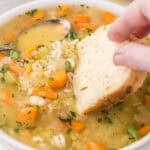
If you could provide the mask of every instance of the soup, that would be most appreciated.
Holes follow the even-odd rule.
[[[75,105],[76,103],[76,99],[73,92],[72,81],[75,70],[78,64],[78,56],[76,48],[77,43],[85,37],[90,35],[100,26],[104,26],[113,22],[116,17],[111,13],[101,9],[84,5],[80,5],[78,6],[60,6],[52,7],[42,10],[37,9],[31,10],[12,19],[11,21],[0,27],[0,48],[8,50],[0,52],[0,95],[1,99],[0,104],[0,128],[17,140],[34,148],[42,150],[55,150],[59,149],[66,150],[90,150],[117,149],[127,145],[139,139],[150,131],[150,77],[147,78],[142,88],[136,93],[130,96],[124,101],[113,106],[112,108],[86,115],[81,115],[77,114]],[[64,19],[69,21],[71,25],[71,30],[68,32],[62,24],[56,21],[56,18]],[[148,37],[144,42],[149,43]],[[53,21],[48,21],[53,18]]]

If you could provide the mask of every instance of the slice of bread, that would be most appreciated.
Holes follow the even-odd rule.
[[[75,95],[77,99],[77,111],[82,114],[88,113],[97,109],[102,109],[107,106],[118,102],[130,94],[136,91],[143,83],[146,77],[146,73],[142,72],[135,71],[125,67],[121,66],[116,66],[113,62],[113,56],[115,51],[119,48],[120,44],[110,41],[107,36],[107,32],[109,27],[100,27],[96,32],[82,40],[77,46],[79,58],[79,64],[76,70],[73,83]]]

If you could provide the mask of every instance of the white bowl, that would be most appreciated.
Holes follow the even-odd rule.
[[[67,0],[36,0],[36,1],[28,3],[13,9],[7,12],[0,16],[0,25],[4,24],[6,22],[15,16],[22,13],[35,8],[43,8],[51,5],[70,4],[84,4],[93,5],[98,7],[112,12],[117,15],[120,15],[124,10],[124,8],[119,5],[109,2],[105,0],[71,0],[73,1]],[[34,149],[21,143],[15,140],[2,131],[0,131],[0,149],[5,150],[32,150]],[[140,140],[126,147],[122,148],[122,150],[150,150],[150,135],[148,135],[146,136]]]

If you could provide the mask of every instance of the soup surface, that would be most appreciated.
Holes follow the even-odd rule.
[[[150,130],[150,77],[147,78],[142,88],[136,93],[127,98],[123,102],[103,111],[81,116],[77,114],[75,106],[76,100],[73,91],[72,82],[74,71],[78,64],[78,58],[76,46],[80,40],[87,36],[89,36],[100,26],[112,23],[116,17],[109,12],[97,8],[84,5],[80,5],[78,6],[60,6],[52,7],[42,10],[37,9],[31,10],[12,19],[11,21],[0,27],[0,49],[12,49],[10,50],[0,52],[0,128],[6,132],[14,138],[37,149],[44,150],[95,150],[114,149],[114,150],[127,145],[137,140],[148,133]],[[69,21],[71,25],[71,29],[68,33],[63,24],[56,22],[45,21],[48,20],[57,18],[65,19]],[[143,41],[149,45],[149,37]]]

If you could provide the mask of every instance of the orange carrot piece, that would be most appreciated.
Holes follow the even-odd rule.
[[[140,128],[138,132],[139,136],[143,136],[149,133],[150,133],[150,125],[145,125],[144,127]]]
[[[32,71],[32,64],[30,63],[26,68],[25,72],[26,74],[30,74]]]
[[[49,87],[41,87],[37,88],[32,91],[32,95],[39,96],[53,100],[57,99],[57,93],[54,92],[56,91],[54,91]]]
[[[76,30],[84,29],[95,30],[95,28],[93,24],[89,23],[80,23],[72,22],[72,28]]]
[[[4,98],[4,102],[8,105],[14,105],[15,103],[15,102],[12,98],[12,97],[11,93],[9,89],[5,89],[3,95],[4,93],[4,97],[2,98]]]
[[[88,142],[87,149],[85,150],[105,150],[104,146],[102,144],[95,142],[90,142],[89,144]]]
[[[63,16],[67,15],[70,11],[70,7],[68,6],[60,6],[57,11],[59,16]]]
[[[0,61],[4,58],[4,54],[0,53]]]
[[[13,29],[5,33],[3,37],[4,41],[9,43],[15,40],[16,37],[18,33],[19,32],[15,29]]]
[[[32,48],[25,50],[24,54],[26,59],[28,59],[32,57],[33,56],[33,52],[38,49],[38,45],[33,46]]]
[[[115,20],[115,16],[113,14],[109,12],[103,12],[101,16],[102,21],[106,24],[110,24]]]
[[[44,17],[44,12],[41,10],[37,10],[37,12],[35,12],[34,16],[32,18],[33,21],[37,21],[43,19]]]
[[[90,17],[88,15],[80,14],[74,14],[73,17],[73,21],[79,23],[86,23],[90,21]]]
[[[145,105],[150,108],[150,96],[146,96],[145,99]]]
[[[77,121],[74,121],[74,119],[71,123],[71,127],[74,131],[78,132],[82,132],[85,128],[85,124],[81,122]]]
[[[30,19],[25,20],[24,22],[20,23],[19,27],[21,28],[19,29],[24,29],[30,26],[35,22],[30,18]]]
[[[50,78],[47,82],[48,85],[52,88],[57,89],[64,88],[67,80],[67,75],[65,70],[59,70],[51,74]]]
[[[17,116],[17,121],[23,123],[27,125],[34,125],[37,118],[38,110],[36,107],[27,107],[25,108],[24,108],[21,110]]]
[[[11,71],[12,72],[18,76],[22,75],[24,73],[25,69],[23,67],[15,66],[17,65],[12,65],[10,64],[8,68],[10,72]]]

